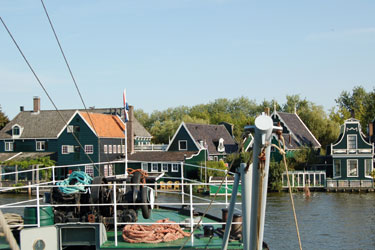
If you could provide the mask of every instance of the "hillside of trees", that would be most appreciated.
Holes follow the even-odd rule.
[[[336,105],[327,113],[323,107],[308,100],[303,98],[299,95],[287,95],[285,103],[278,103],[273,100],[265,100],[260,103],[243,96],[232,100],[224,98],[217,99],[207,104],[201,104],[190,107],[182,106],[167,109],[163,111],[155,111],[150,114],[146,113],[141,109],[135,109],[135,116],[140,122],[153,136],[153,143],[168,143],[170,139],[182,121],[190,123],[215,124],[224,121],[234,124],[234,135],[238,139],[243,131],[243,127],[248,124],[253,124],[256,116],[262,112],[267,106],[272,111],[275,103],[278,111],[293,113],[295,108],[300,117],[322,145],[323,150],[328,145],[336,140],[339,134],[340,125],[347,119],[352,116],[361,121],[363,131],[367,132],[367,124],[375,118],[375,88],[368,93],[362,86],[358,86],[349,91],[343,91],[337,99],[335,99]]]

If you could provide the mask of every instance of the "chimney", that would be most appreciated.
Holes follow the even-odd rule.
[[[128,153],[133,154],[134,152],[134,134],[133,130],[134,114],[134,107],[129,105],[129,112],[128,110],[129,119],[127,123],[127,130],[128,128],[127,135],[127,149]]]
[[[23,112],[24,110],[24,106],[20,106],[20,112]]]
[[[33,109],[34,113],[38,113],[40,110],[40,98],[36,96],[33,98]]]

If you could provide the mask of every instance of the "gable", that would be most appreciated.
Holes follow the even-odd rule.
[[[351,136],[356,139],[356,142],[357,148],[362,149],[370,149],[372,148],[372,144],[368,143],[363,136],[361,129],[361,127],[359,121],[354,119],[350,119],[346,120],[343,127],[342,128],[342,132],[339,137],[339,140],[334,144],[332,144],[332,150],[348,149],[348,137]]]
[[[174,136],[167,149],[167,151],[179,151],[179,141],[186,141],[187,143],[187,150],[185,151],[197,151],[199,150],[198,146],[192,136],[191,136],[184,123],[181,123],[180,127],[179,128],[176,132]]]

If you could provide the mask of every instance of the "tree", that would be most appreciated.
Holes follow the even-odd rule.
[[[345,120],[351,117],[358,119],[361,122],[362,128],[366,128],[368,123],[374,118],[373,116],[375,111],[370,109],[375,107],[374,99],[375,93],[367,93],[365,89],[361,86],[357,86],[353,88],[351,93],[347,91],[343,91],[337,99],[335,100],[338,106],[341,117]]]
[[[5,126],[9,121],[8,117],[2,112],[1,104],[0,106],[0,131],[4,126],[5,128]]]

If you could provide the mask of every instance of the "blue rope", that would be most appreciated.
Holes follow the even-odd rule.
[[[80,171],[74,171],[68,178],[62,181],[57,183],[57,186],[59,186],[60,191],[66,194],[71,194],[81,192],[86,192],[86,185],[90,185],[92,181],[94,179],[84,172]]]

